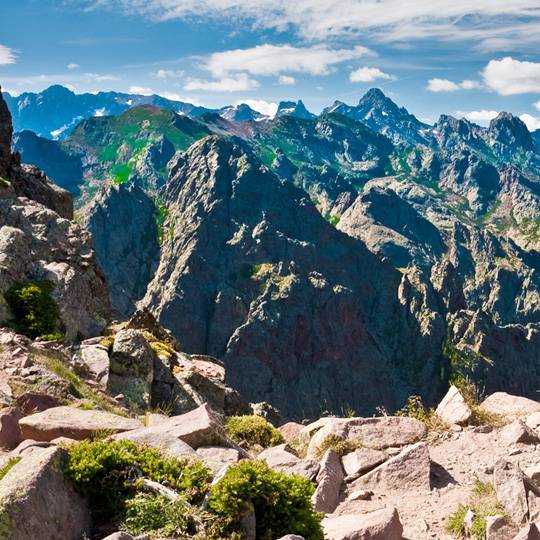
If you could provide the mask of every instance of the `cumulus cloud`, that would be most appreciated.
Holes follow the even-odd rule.
[[[269,102],[264,100],[244,99],[235,102],[235,105],[239,105],[245,103],[254,110],[259,112],[265,115],[270,117],[274,117],[276,113],[278,108],[278,104],[274,102]]]
[[[525,61],[519,61],[509,56],[498,60],[491,60],[484,69],[482,73],[485,85],[499,94],[505,96],[526,93],[540,93],[540,63]]]
[[[66,67],[71,70],[76,69],[80,67],[80,65],[76,63],[69,63]]]
[[[540,111],[540,101],[538,101],[534,103],[534,107],[538,110]]]
[[[481,85],[478,81],[470,80],[464,80],[460,82],[456,82],[446,79],[439,78],[435,78],[428,81],[427,89],[432,92],[454,92],[460,90],[468,90],[481,87]]]
[[[456,115],[467,119],[473,122],[483,124],[487,123],[496,117],[499,113],[493,110],[480,110],[476,111],[457,111]]]
[[[187,82],[184,88],[187,91],[195,91],[197,90],[213,92],[235,92],[252,90],[258,87],[259,83],[244,73],[241,73],[236,76],[228,76],[213,80],[207,80],[193,79]]]
[[[540,129],[540,119],[528,114],[522,114],[519,118],[524,122],[529,130],[530,131],[534,131],[538,129]]]
[[[215,77],[219,77],[236,72],[243,72],[252,75],[277,75],[284,72],[295,73],[305,73],[313,75],[325,75],[331,73],[335,65],[347,61],[356,59],[373,53],[365,47],[359,46],[349,49],[332,49],[322,45],[317,45],[309,47],[296,47],[289,45],[279,45],[263,44],[252,48],[231,50],[211,54],[204,60],[203,67]]]
[[[278,79],[278,83],[281,85],[293,85],[296,83],[296,79],[294,77],[285,75],[280,75]]]
[[[213,18],[221,21],[227,19],[240,20],[255,27],[282,30],[291,28],[300,36],[311,40],[343,36],[360,35],[387,42],[402,42],[407,39],[470,40],[485,50],[502,50],[498,47],[526,43],[536,48],[540,13],[537,0],[506,0],[502,1],[486,0],[440,0],[436,1],[400,0],[358,0],[354,2],[339,0],[302,0],[296,3],[289,0],[135,0],[81,0],[87,5],[96,9],[105,7],[122,10],[131,15],[135,13],[157,20],[196,18],[206,20]]]
[[[351,82],[372,82],[378,79],[389,80],[394,80],[397,78],[394,76],[386,73],[377,68],[373,67],[363,67],[358,69],[351,72],[349,78]]]

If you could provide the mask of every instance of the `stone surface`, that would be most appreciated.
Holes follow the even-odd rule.
[[[520,530],[520,531],[517,535],[513,537],[513,540],[540,540],[540,531],[535,523],[530,523]]]
[[[231,448],[236,448],[235,444],[228,438],[221,422],[205,403],[189,413],[171,417],[166,421],[150,427],[143,427],[116,436],[117,439],[128,439],[136,441],[143,440],[152,445],[170,445],[179,440],[195,450],[202,446],[221,446]]]
[[[211,446],[201,446],[196,451],[196,455],[206,463],[215,474],[224,467],[224,466],[237,463],[240,458],[240,454],[237,449]]]
[[[425,424],[415,419],[406,417],[400,417],[382,416],[384,417],[340,419],[332,419],[326,422],[324,426],[315,433],[309,442],[308,457],[315,457],[318,453],[318,448],[329,435],[344,439],[357,441],[368,447],[377,448],[383,448],[399,446],[415,443],[426,435],[426,428]]]
[[[43,411],[53,407],[56,407],[60,405],[59,400],[52,396],[47,394],[34,392],[25,392],[16,399],[17,408],[25,415]]]
[[[11,468],[0,483],[0,510],[2,517],[2,527],[7,528],[9,532],[4,538],[11,540],[26,540],[30,539],[51,540],[77,540],[90,530],[90,514],[85,502],[66,481],[61,472],[62,465],[66,457],[66,452],[60,448],[52,447],[33,452],[23,456],[22,460]]]
[[[403,530],[397,511],[393,507],[363,514],[333,516],[325,518],[322,523],[326,540],[401,540],[402,536]]]
[[[520,419],[517,419],[512,422],[503,428],[500,435],[502,440],[510,444],[518,443],[531,444],[535,444],[540,442],[540,438],[533,429],[532,429],[524,422]]]
[[[10,450],[16,447],[21,442],[22,438],[19,422],[23,415],[17,408],[11,407],[0,409],[0,446],[1,448]]]
[[[68,406],[54,407],[26,417],[19,421],[23,438],[39,441],[50,441],[58,437],[66,437],[78,440],[84,439],[99,431],[109,431],[113,433],[123,432],[136,429],[143,425],[139,420],[128,418],[97,410],[85,410]]]
[[[258,459],[266,461],[270,467],[280,470],[294,466],[301,460],[286,443],[268,448],[262,451],[257,457]]]
[[[344,479],[343,470],[339,456],[333,449],[328,449],[321,460],[319,471],[316,478],[317,487],[312,497],[313,505],[314,509],[319,512],[331,513],[337,508]]]
[[[290,442],[296,439],[299,439],[302,431],[304,427],[303,425],[295,422],[288,422],[278,428],[286,442]]]
[[[127,329],[119,331],[115,336],[110,361],[109,375],[107,385],[108,392],[112,395],[123,394],[130,407],[142,411],[147,409],[151,404],[152,384],[154,377],[154,368],[156,360],[156,356],[140,330]]]
[[[428,448],[425,443],[420,442],[403,449],[401,453],[391,458],[366,474],[362,476],[351,484],[351,489],[373,489],[377,491],[389,489],[415,489],[430,490],[430,457]]]
[[[458,388],[452,385],[449,389],[445,396],[438,406],[436,410],[437,415],[448,425],[456,424],[461,425],[465,424],[472,416],[472,411],[465,401]]]
[[[540,402],[535,401],[524,397],[512,395],[504,392],[495,392],[486,398],[481,404],[481,408],[491,413],[506,417],[526,417],[536,412],[540,412]]]
[[[498,500],[502,503],[506,511],[515,523],[519,525],[526,521],[528,512],[527,499],[523,474],[519,467],[504,459],[500,459],[495,463],[493,475],[495,488]]]
[[[134,540],[133,536],[127,533],[123,532],[116,532],[102,539],[103,540]]]
[[[506,517],[502,515],[497,516],[488,516],[485,518],[486,524],[486,540],[512,540],[518,531],[516,526],[510,523]]]
[[[360,448],[342,457],[342,462],[346,477],[346,481],[350,481],[365,473],[379,465],[388,459],[388,455],[384,452],[367,448]]]

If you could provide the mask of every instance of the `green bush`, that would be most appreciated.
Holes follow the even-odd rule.
[[[272,540],[288,534],[299,534],[307,540],[323,540],[323,535],[320,523],[323,515],[314,511],[311,500],[315,486],[308,480],[298,476],[289,476],[273,470],[264,462],[245,460],[230,468],[222,479],[212,487],[208,507],[210,511],[222,517],[237,520],[249,502],[253,505],[256,517],[256,534],[258,540]],[[235,524],[238,532],[238,523]]]
[[[123,515],[126,509],[126,500],[135,496],[138,488],[137,481],[141,476],[168,486],[182,495],[189,502],[199,503],[203,498],[211,479],[211,473],[202,462],[187,459],[179,459],[161,454],[157,449],[138,445],[130,441],[89,440],[76,443],[69,447],[69,457],[66,467],[66,473],[74,482],[77,488],[83,495],[88,497],[92,509],[98,521],[105,520]]]
[[[186,538],[193,539],[197,538],[207,540],[221,538],[221,532],[224,527],[224,522],[216,516],[194,506],[186,505],[185,500],[172,501],[167,497],[158,495],[141,493],[126,501],[126,510],[124,520],[119,527],[133,535],[145,534],[153,538]]]
[[[51,294],[54,288],[53,282],[45,280],[14,284],[5,294],[5,298],[14,317],[10,323],[16,331],[33,339],[43,336],[56,339],[62,337],[57,331],[57,324],[59,317],[59,309]]]
[[[16,457],[11,457],[4,466],[0,468],[0,480],[2,480],[11,469],[13,467],[22,459],[20,456],[14,456]]]
[[[250,448],[255,445],[259,445],[265,448],[277,445],[284,442],[283,437],[279,430],[263,418],[258,416],[234,416],[229,418],[225,425],[228,436],[244,448]]]

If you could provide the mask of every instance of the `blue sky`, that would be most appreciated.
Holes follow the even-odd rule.
[[[398,103],[426,121],[435,121],[441,112],[466,116],[482,124],[498,111],[506,110],[522,116],[531,129],[540,128],[540,1],[534,0],[341,0],[2,0],[0,4],[0,84],[10,92],[38,91],[58,82],[78,92],[105,90],[149,92],[213,107],[245,101],[264,111],[272,111],[279,100],[301,98],[309,109],[317,112],[337,99],[354,104],[369,87],[379,86]]]

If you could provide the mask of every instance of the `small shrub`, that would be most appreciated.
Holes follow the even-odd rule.
[[[57,324],[59,317],[59,309],[52,296],[54,286],[52,282],[45,280],[14,284],[5,294],[5,298],[14,317],[10,323],[16,331],[33,339],[43,336],[47,337],[53,335],[54,339],[58,339]]]
[[[203,498],[212,474],[201,462],[162,455],[159,451],[153,448],[137,445],[130,441],[118,441],[94,440],[75,443],[69,447],[69,457],[65,472],[74,482],[78,490],[89,499],[92,508],[98,520],[104,520],[123,515],[125,511],[125,501],[137,493],[137,479],[142,476],[166,485],[178,492],[190,502],[199,502]]]
[[[259,445],[266,448],[280,444],[284,442],[283,437],[279,430],[263,418],[255,415],[251,416],[234,416],[229,418],[226,423],[226,430],[229,437],[240,445],[245,448],[250,448],[255,445]]]
[[[173,538],[209,540],[221,538],[222,532],[228,524],[230,520],[224,520],[198,507],[189,505],[183,499],[173,501],[167,497],[153,494],[141,493],[126,501],[126,510],[124,519],[120,526],[124,530],[134,535],[147,535],[151,538]]]
[[[323,515],[314,511],[311,500],[315,485],[300,476],[289,476],[271,469],[265,462],[245,460],[230,468],[222,479],[212,487],[208,506],[209,510],[218,515],[232,520],[231,528],[239,532],[237,520],[245,508],[247,503],[253,504],[256,517],[256,536],[258,540],[272,540],[288,534],[302,535],[307,540],[323,540],[323,535],[320,523]]]
[[[455,512],[451,514],[447,521],[446,528],[447,532],[453,535],[454,537],[459,538],[463,537],[465,533],[465,517],[469,508],[460,503],[457,508]]]
[[[22,459],[19,455],[15,457],[11,457],[8,461],[4,466],[0,468],[0,481],[4,478],[9,471],[13,467]]]
[[[459,390],[465,401],[472,411],[472,415],[468,423],[471,425],[489,425],[495,427],[501,427],[505,422],[504,418],[499,415],[486,411],[479,406],[483,399],[483,393],[475,383],[470,378],[462,376],[457,376],[452,382]]]

